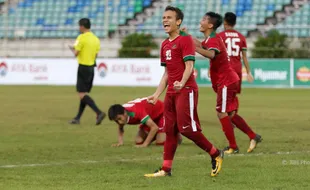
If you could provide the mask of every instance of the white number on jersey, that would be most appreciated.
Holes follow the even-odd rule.
[[[240,42],[240,38],[227,38],[225,42],[227,46],[227,52],[229,56],[239,56],[240,54],[240,49],[239,45],[235,44],[239,42]]]
[[[148,99],[146,98],[138,98],[132,101],[127,102],[129,103],[123,104],[123,107],[130,107],[134,106],[134,104],[142,102],[142,101]]]
[[[172,58],[171,54],[171,50],[167,50],[166,53],[166,60],[171,60]]]

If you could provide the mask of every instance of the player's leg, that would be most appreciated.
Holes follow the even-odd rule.
[[[86,105],[86,103],[82,100],[83,98],[86,94],[87,90],[84,84],[85,84],[84,80],[83,69],[80,65],[78,68],[77,74],[77,78],[76,89],[77,90],[80,101],[79,108],[77,115],[70,121],[68,122],[71,124],[78,124],[80,123],[80,119],[85,109]]]
[[[234,128],[232,123],[228,114],[228,112],[233,112],[231,111],[237,110],[237,108],[235,104],[232,104],[236,96],[238,83],[236,81],[236,83],[226,86],[218,87],[217,92],[217,103],[216,108],[218,117],[222,126],[222,129],[229,143],[229,146],[224,149],[225,153],[230,154],[239,152],[239,150],[236,143],[234,132]]]
[[[157,133],[156,138],[155,142],[156,140],[156,145],[161,146],[163,146],[166,140],[166,134],[163,132],[158,132],[160,133]]]
[[[230,114],[231,120],[235,126],[239,129],[244,133],[247,134],[250,140],[250,145],[247,151],[248,152],[252,152],[256,147],[258,143],[262,141],[262,137],[258,134],[256,134],[242,117],[235,111],[231,113]],[[238,101],[235,102],[238,103]]]
[[[207,138],[201,133],[200,122],[198,116],[197,110],[198,98],[198,91],[185,91],[181,92],[177,99],[177,108],[176,106],[177,114],[177,123],[179,131],[185,136],[189,139],[193,141],[196,145],[206,152],[211,156],[212,164],[212,169],[211,176],[217,175],[221,169],[223,155],[220,150],[219,150],[209,142]]]
[[[155,173],[149,174],[145,174],[145,177],[157,177],[170,176],[171,174],[171,170],[174,157],[178,144],[178,132],[176,124],[176,120],[175,101],[174,103],[175,96],[170,94],[167,94],[164,101],[164,129],[166,133],[166,140],[164,146],[163,161],[161,169],[154,172]]]
[[[156,145],[162,146],[163,145],[164,145],[166,139],[166,135],[164,129],[164,119],[163,115],[161,116],[157,119],[154,121],[157,125],[159,127],[158,131],[156,135]]]
[[[101,123],[104,118],[105,118],[106,114],[99,109],[96,104],[94,100],[87,94],[80,94],[83,96],[80,96],[81,100],[87,105],[97,114],[96,125],[102,124]],[[85,67],[83,68],[84,72],[82,74],[83,79],[84,83],[82,86],[84,87],[83,91],[88,93],[91,91],[93,84],[94,72],[94,68],[92,67]]]
[[[135,138],[135,144],[138,145],[143,144],[143,143],[147,137],[148,135],[148,133],[144,130],[145,126],[144,125],[140,125],[139,129]]]

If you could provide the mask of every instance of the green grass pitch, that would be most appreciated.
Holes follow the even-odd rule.
[[[244,89],[240,98],[241,108],[239,113],[246,119],[253,129],[263,136],[263,141],[251,155],[246,153],[249,142],[248,138],[239,131],[235,130],[237,141],[241,154],[225,157],[221,173],[215,178],[210,178],[210,157],[188,140],[184,140],[182,144],[177,151],[173,169],[173,176],[159,179],[144,179],[143,174],[152,172],[161,165],[162,148],[153,145],[145,149],[134,148],[133,141],[138,126],[125,126],[125,146],[112,149],[111,144],[117,142],[117,129],[114,123],[105,119],[101,126],[95,126],[95,114],[87,107],[79,126],[72,126],[66,123],[77,113],[78,101],[74,87],[30,86],[0,86],[0,97],[1,101],[0,118],[0,190],[43,190],[91,190],[95,189],[112,190],[126,190],[130,189],[153,190],[167,189],[171,190],[240,189],[308,189],[310,176],[310,128],[309,103],[310,89]],[[215,111],[215,95],[211,88],[200,88],[199,101],[199,114],[204,134],[218,147],[224,148],[227,144]],[[93,87],[92,96],[101,108],[107,111],[109,105],[123,102],[152,94],[156,88]]]

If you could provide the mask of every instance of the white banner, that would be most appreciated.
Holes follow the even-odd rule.
[[[76,59],[0,59],[0,84],[15,85],[75,85],[76,81],[78,65]],[[94,85],[117,86],[157,86],[159,83],[163,73],[164,69],[160,66],[159,59],[97,59],[97,67],[95,67],[95,72]]]

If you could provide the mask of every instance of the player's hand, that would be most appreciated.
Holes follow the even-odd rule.
[[[142,144],[140,145],[135,145],[136,148],[145,148],[149,145]]]
[[[116,143],[118,144],[113,144],[110,146],[115,147],[119,147],[125,145],[122,143]]]
[[[152,95],[148,97],[147,98],[148,103],[153,104],[155,105],[158,99],[158,97],[154,95]]]
[[[254,79],[251,73],[248,73],[247,76],[247,81],[251,83],[255,80]]]
[[[182,27],[184,28],[180,28],[182,29],[180,30],[188,35],[188,29],[186,27]]]
[[[177,81],[176,81],[172,84],[174,85],[174,89],[177,90],[177,91],[182,89],[183,88],[183,84],[181,82]]]

